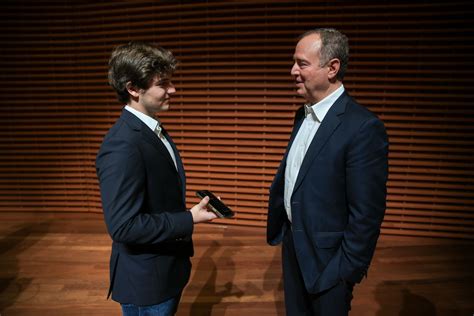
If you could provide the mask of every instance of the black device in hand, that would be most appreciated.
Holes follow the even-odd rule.
[[[234,212],[220,200],[211,192],[207,190],[200,190],[196,192],[196,195],[202,199],[206,196],[210,197],[209,198],[209,202],[208,205],[211,209],[218,217],[223,218],[229,218],[234,216]]]

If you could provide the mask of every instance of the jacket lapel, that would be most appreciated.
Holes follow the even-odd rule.
[[[162,155],[165,156],[168,162],[173,169],[176,170],[176,167],[172,158],[168,150],[164,144],[155,133],[148,128],[145,128],[141,130],[145,140],[146,141],[152,144],[155,149]]]
[[[289,151],[300,128],[304,119],[304,108],[302,107],[297,110],[297,111],[294,122],[294,126],[285,152],[279,167],[276,173],[275,179],[274,179],[273,183],[276,183],[279,178],[284,176],[287,158]]]
[[[297,134],[303,122],[305,117],[304,112],[304,108],[302,107],[298,109],[295,119],[294,126],[286,151],[284,157],[285,162],[287,157],[287,156]]]
[[[163,143],[153,131],[149,128],[138,118],[135,115],[124,109],[122,112],[121,119],[125,121],[131,128],[137,131],[140,131],[143,136],[144,140],[152,145],[157,151],[157,152],[165,157],[173,169],[176,170],[175,165],[166,147]],[[174,144],[168,136],[167,138],[175,152],[175,154],[177,161],[178,169],[179,171],[179,166],[178,159],[179,155],[176,155],[176,148]]]
[[[340,123],[340,119],[339,116],[343,114],[349,97],[347,93],[343,93],[332,106],[324,118],[315,135],[306,153],[299,171],[294,188],[293,192],[295,192],[301,184],[313,162],[329,139]]]
[[[285,171],[286,163],[286,159],[288,158],[288,154],[295,138],[299,131],[304,119],[304,108],[300,107],[297,111],[296,113],[293,129],[291,132],[290,139],[287,146],[286,145],[286,150],[281,161],[276,174],[278,176],[283,176]]]
[[[173,150],[176,160],[177,169],[178,173],[179,174],[183,189],[183,198],[184,198],[186,190],[185,186],[186,182],[184,167],[178,150],[175,144],[169,135],[164,127],[162,127],[162,130],[163,134],[170,144]],[[174,163],[172,160],[173,165],[174,167]],[[172,159],[171,156],[170,159]]]

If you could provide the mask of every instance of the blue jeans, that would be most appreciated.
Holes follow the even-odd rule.
[[[123,316],[174,316],[180,299],[180,295],[169,299],[159,304],[147,306],[137,306],[133,304],[121,304]]]

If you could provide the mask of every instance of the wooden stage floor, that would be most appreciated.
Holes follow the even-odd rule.
[[[108,280],[108,262],[110,251],[110,241],[100,214],[62,214],[0,213],[0,316],[35,315],[49,316],[54,315],[121,315],[118,303],[106,299]],[[355,288],[351,316],[430,315],[474,315],[474,241],[382,236],[367,278]],[[238,315],[250,316],[284,315],[280,255],[281,247],[269,247],[265,241],[265,230],[260,228],[230,227],[217,224],[201,224],[196,227],[194,239],[196,253],[193,259],[193,271],[190,282],[184,292],[177,316]]]

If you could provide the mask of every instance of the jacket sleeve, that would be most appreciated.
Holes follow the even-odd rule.
[[[96,167],[100,188],[105,220],[108,231],[113,240],[117,242],[131,244],[155,244],[176,239],[189,237],[193,231],[192,213],[186,211],[173,213],[159,212],[144,209],[145,199],[145,194],[153,194],[146,191],[146,177],[143,159],[137,147],[121,139],[115,139],[111,138],[103,143],[96,160]]]
[[[339,272],[342,279],[353,283],[358,283],[366,273],[374,253],[386,207],[386,183],[388,176],[388,140],[384,125],[378,118],[374,117],[362,124],[357,135],[353,139],[346,152],[346,193],[349,216],[340,250]]]

